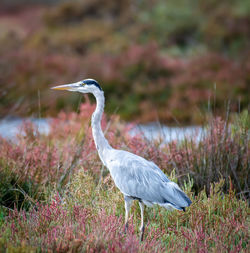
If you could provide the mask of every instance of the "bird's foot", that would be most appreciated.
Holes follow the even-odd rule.
[[[126,222],[125,225],[124,233],[127,234],[128,228],[128,222]]]
[[[144,238],[144,233],[145,227],[143,226],[140,230],[140,241],[142,242]]]

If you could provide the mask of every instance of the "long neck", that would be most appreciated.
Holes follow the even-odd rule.
[[[99,92],[94,92],[93,95],[95,96],[97,105],[96,104],[96,108],[92,116],[91,124],[92,126],[92,132],[95,144],[99,154],[99,155],[102,161],[105,150],[112,148],[111,147],[108,142],[104,136],[101,126],[101,121],[104,109],[105,98],[104,97],[104,92],[102,91],[97,91]]]

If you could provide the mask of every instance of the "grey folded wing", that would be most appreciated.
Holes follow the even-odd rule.
[[[116,156],[114,160],[108,164],[109,169],[116,185],[124,195],[129,196],[149,202],[153,203],[162,204],[169,203],[177,207],[185,207],[190,205],[191,201],[184,192],[180,189],[178,185],[168,179],[166,175],[161,171],[159,167],[152,162],[150,162],[141,157],[135,155],[131,153],[123,151],[120,151]]]

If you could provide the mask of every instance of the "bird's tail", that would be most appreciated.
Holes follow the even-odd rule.
[[[172,182],[167,182],[164,188],[164,190],[163,194],[165,200],[163,204],[161,205],[168,209],[175,209],[185,211],[185,207],[186,207],[190,206],[192,202],[189,198],[179,187],[176,183]]]

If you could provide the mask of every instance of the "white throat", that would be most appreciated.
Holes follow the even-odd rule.
[[[97,90],[99,91],[94,91],[93,94],[95,96],[96,100],[96,108],[92,116],[91,122],[92,130],[92,134],[94,139],[95,145],[98,151],[100,158],[104,164],[105,166],[105,154],[109,149],[113,149],[112,148],[104,136],[101,126],[101,121],[104,109],[105,100],[104,95],[104,93],[105,92]]]

